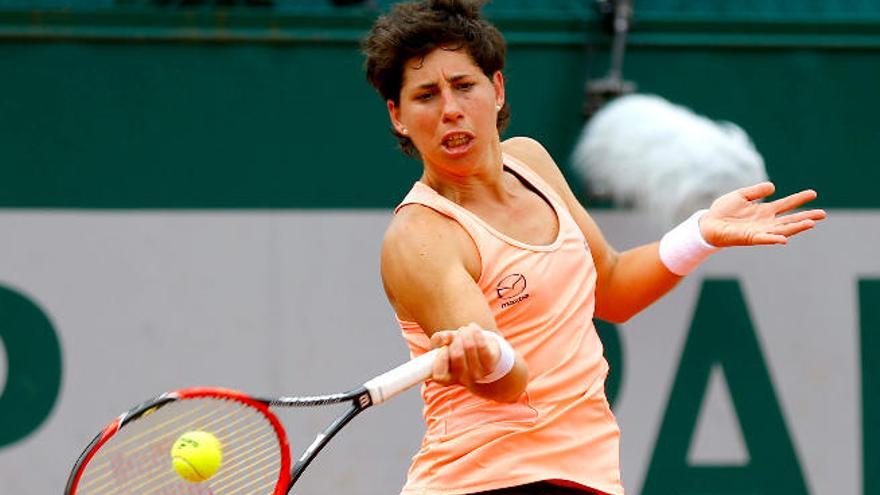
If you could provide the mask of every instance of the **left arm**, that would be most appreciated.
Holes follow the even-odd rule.
[[[598,226],[574,195],[558,167],[548,153],[538,142],[528,138],[512,138],[503,143],[504,151],[523,161],[551,185],[562,198],[588,242],[597,271],[595,316],[606,321],[624,322],[654,302],[678,284],[684,278],[671,272],[660,258],[658,241],[619,253],[607,242]],[[826,216],[824,210],[812,210],[779,216],[816,198],[816,192],[808,190],[768,203],[756,202],[774,193],[774,186],[770,183],[762,183],[726,194],[715,201],[700,220],[699,227],[702,238],[714,246],[721,247],[744,245],[786,244],[787,238],[809,229]]]

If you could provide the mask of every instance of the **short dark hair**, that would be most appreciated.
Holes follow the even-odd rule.
[[[362,50],[366,57],[365,66],[367,79],[385,101],[390,100],[399,105],[405,63],[412,58],[425,56],[436,48],[444,47],[463,48],[487,77],[492,78],[495,72],[504,68],[506,44],[499,30],[481,16],[482,0],[423,0],[398,4],[389,13],[379,17],[361,44]],[[410,139],[392,128],[392,132],[398,139],[401,150],[410,157],[418,158],[418,152]],[[496,125],[500,134],[505,130],[510,118],[509,106],[506,102],[498,114]]]

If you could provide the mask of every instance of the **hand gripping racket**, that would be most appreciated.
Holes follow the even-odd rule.
[[[285,495],[329,440],[363,410],[386,401],[430,377],[435,351],[431,351],[372,379],[350,392],[322,396],[261,398],[222,388],[189,388],[166,393],[137,406],[115,419],[94,438],[77,460],[66,484],[65,495],[158,495],[181,494],[244,495]],[[215,436],[222,446],[222,463],[214,475],[202,482],[185,481],[172,469],[171,448],[178,436],[191,431],[206,431]],[[325,428],[291,467],[290,448],[282,425],[270,408],[277,407],[319,407],[348,402],[350,407]]]

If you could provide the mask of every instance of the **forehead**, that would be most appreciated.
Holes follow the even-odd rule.
[[[482,74],[480,67],[476,64],[466,49],[436,48],[423,57],[415,57],[407,61],[404,65],[402,87],[415,86],[465,74]]]

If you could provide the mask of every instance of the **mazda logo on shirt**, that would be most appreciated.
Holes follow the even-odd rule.
[[[525,291],[527,285],[526,278],[521,274],[512,274],[503,278],[497,285],[496,290],[499,298],[507,300],[517,297]]]

